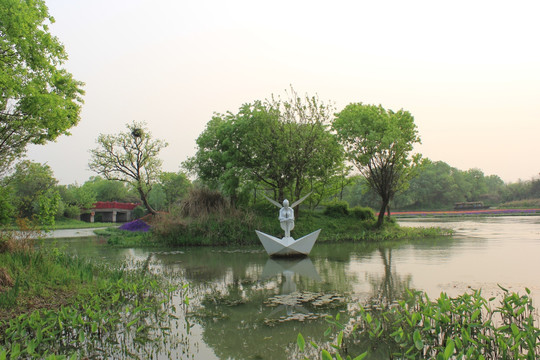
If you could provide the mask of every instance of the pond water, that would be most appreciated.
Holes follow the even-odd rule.
[[[296,349],[296,337],[300,331],[308,341],[324,342],[323,334],[328,326],[323,316],[342,313],[342,319],[360,303],[371,304],[394,301],[407,288],[426,291],[433,299],[443,291],[452,296],[480,287],[485,298],[501,293],[498,284],[512,291],[523,293],[528,287],[537,304],[540,298],[540,216],[504,217],[402,219],[400,223],[406,226],[440,226],[455,229],[455,236],[435,239],[416,239],[390,244],[316,244],[309,258],[288,260],[269,259],[262,247],[226,248],[134,249],[112,249],[97,237],[57,239],[58,245],[65,245],[68,251],[107,262],[142,261],[150,259],[152,271],[163,274],[179,284],[189,283],[190,305],[184,306],[180,297],[174,299],[176,306],[175,318],[171,318],[172,337],[164,340],[162,349],[157,352],[160,358],[231,359],[282,359],[301,358]]]

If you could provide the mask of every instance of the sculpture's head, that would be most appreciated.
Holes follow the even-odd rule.
[[[289,208],[289,202],[286,198],[283,202],[283,206],[287,208],[288,206]]]

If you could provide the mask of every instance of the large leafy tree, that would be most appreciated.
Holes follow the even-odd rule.
[[[420,140],[413,117],[409,112],[402,110],[396,112],[385,109],[381,106],[367,105],[360,103],[353,103],[348,105],[339,113],[334,121],[333,126],[344,146],[349,159],[366,179],[369,185],[381,198],[381,205],[377,225],[382,226],[385,211],[390,215],[389,203],[397,192],[406,189],[420,162],[420,155],[411,156],[414,144],[419,143]]]
[[[144,206],[150,214],[157,214],[148,201],[148,195],[154,185],[160,176],[162,162],[158,157],[160,150],[168,145],[167,143],[158,139],[153,139],[150,132],[145,128],[143,123],[133,122],[127,125],[128,131],[115,135],[108,135],[100,134],[97,140],[98,148],[91,150],[91,159],[89,165],[90,169],[110,180],[116,180],[125,182],[131,184],[138,193]]]
[[[205,129],[196,140],[198,149],[196,154],[183,163],[184,167],[190,171],[196,174],[201,181],[211,188],[215,189],[219,189],[230,198],[232,205],[236,205],[238,198],[238,193],[242,176],[242,169],[238,157],[239,153],[238,148],[238,139],[244,137],[245,134],[241,134],[236,125],[236,116],[230,112],[226,114],[215,114],[207,124]]]
[[[159,180],[162,187],[165,197],[165,202],[166,206],[170,206],[177,202],[187,195],[192,185],[186,174],[181,171],[176,172],[178,173],[168,172],[164,172],[160,174]]]
[[[229,113],[224,115],[216,114],[208,124],[206,130],[197,138],[198,150],[195,156],[184,164],[196,172],[201,180],[215,187],[219,186],[234,202],[240,189],[248,184],[265,189],[274,190],[276,200],[282,201],[286,196],[292,201],[299,199],[305,192],[314,190],[323,195],[330,184],[336,184],[329,180],[344,173],[343,160],[343,149],[335,136],[328,131],[332,108],[321,102],[315,97],[299,98],[293,90],[293,96],[286,100],[275,98],[243,105],[237,114]]]
[[[95,201],[116,201],[123,202],[138,201],[139,195],[130,193],[129,184],[114,180],[107,180],[100,176],[91,176],[81,187],[88,193],[95,193]]]
[[[44,204],[53,203],[57,204],[57,194],[58,192],[56,188],[57,182],[51,169],[48,165],[25,160],[16,164],[14,173],[6,179],[6,183],[13,189],[15,207],[19,216],[29,218],[40,215],[40,213],[45,207],[49,207]],[[45,209],[49,212],[55,212],[50,209]]]
[[[63,134],[69,134],[68,130],[79,122],[82,100],[82,83],[74,79],[72,75],[61,67],[67,58],[66,51],[58,39],[49,33],[48,25],[55,21],[49,14],[44,0],[1,0],[0,5],[0,174],[5,173],[14,160],[23,155],[28,144],[41,144],[54,139]]]
[[[337,179],[342,178],[347,169],[343,166],[344,156],[343,148],[339,143],[336,137],[329,130],[334,109],[331,105],[323,102],[315,96],[307,96],[301,97],[291,88],[290,96],[286,99],[273,97],[262,104],[256,112],[247,114],[247,126],[251,131],[250,137],[251,141],[244,154],[246,159],[250,162],[248,167],[253,175],[265,185],[276,191],[276,197],[281,202],[287,193],[292,201],[298,200],[304,192],[316,190],[318,195],[324,194],[328,188],[333,186]],[[265,122],[258,126],[253,126],[253,122]],[[261,128],[266,127],[266,132]]]

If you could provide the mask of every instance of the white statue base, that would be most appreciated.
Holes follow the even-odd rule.
[[[321,229],[318,230],[303,237],[297,240],[289,236],[281,239],[264,233],[259,231],[255,230],[268,255],[273,256],[308,256],[311,250],[320,233]]]

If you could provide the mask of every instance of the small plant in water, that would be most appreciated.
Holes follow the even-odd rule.
[[[529,296],[530,291],[526,289],[527,295],[512,293],[501,287],[503,291],[501,303],[493,308],[494,298],[486,299],[482,297],[480,291],[451,298],[443,292],[436,301],[431,301],[427,294],[415,291],[408,291],[405,299],[391,305],[370,309],[361,307],[358,316],[346,324],[340,322],[339,316],[327,318],[330,325],[326,335],[334,334],[335,342],[325,345],[310,343],[323,359],[361,359],[365,357],[380,359],[537,359],[540,355],[540,331],[535,321],[535,311]],[[306,351],[306,342],[300,333],[296,341],[301,352]],[[352,353],[361,355],[353,357]]]

